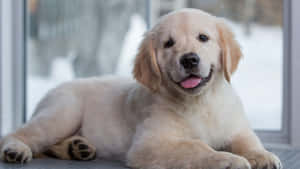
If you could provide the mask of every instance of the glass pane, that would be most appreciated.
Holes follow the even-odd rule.
[[[77,0],[28,0],[28,35],[27,50],[28,86],[27,93],[28,109],[27,117],[31,116],[33,109],[42,96],[50,89],[63,82],[74,78],[100,75],[111,73],[130,75],[132,67],[132,61],[143,33],[146,29],[145,15],[146,9],[146,0],[112,0],[108,1],[102,0],[91,0],[87,1]],[[232,29],[241,45],[244,55],[237,71],[233,77],[232,83],[240,96],[253,129],[276,130],[281,130],[282,108],[282,62],[283,58],[282,11],[282,0],[247,0],[243,1],[229,0],[151,0],[151,23],[155,23],[160,16],[168,12],[184,7],[199,8],[215,15],[223,17]]]
[[[28,20],[27,25],[28,29],[27,38],[27,113],[27,120],[31,117],[35,107],[40,99],[44,96],[47,91],[61,83],[75,78],[95,76],[111,73],[126,75],[131,75],[132,61],[139,44],[146,29],[146,0],[90,0],[86,1],[82,0],[27,0],[27,16]]]
[[[244,56],[237,71],[233,76],[232,81],[232,85],[234,86],[241,98],[247,115],[253,128],[265,130],[280,130],[282,121],[282,84],[283,54],[282,11],[282,0],[246,0],[242,1],[230,0],[166,0],[161,1],[155,0],[152,5],[152,21],[155,22],[159,16],[173,10],[186,7],[194,8],[198,8],[217,16],[223,17],[234,32],[241,46]]]

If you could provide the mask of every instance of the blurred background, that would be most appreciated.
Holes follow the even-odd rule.
[[[133,61],[144,32],[158,20],[160,16],[172,11],[182,8],[198,8],[218,16],[223,17],[232,29],[241,45],[244,56],[237,72],[233,77],[232,83],[243,101],[247,115],[254,129],[271,130],[280,130],[282,126],[282,97],[283,41],[282,0],[159,0],[73,0],[27,0],[27,36],[26,40],[27,62],[27,119],[30,118],[36,105],[48,90],[66,81],[76,78],[81,78],[93,76],[100,76],[106,74],[114,74],[130,76],[133,65]]]

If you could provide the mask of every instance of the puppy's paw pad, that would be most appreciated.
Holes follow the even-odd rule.
[[[1,158],[4,162],[13,163],[25,163],[29,162],[32,158],[32,153],[29,147],[26,145],[22,143],[14,143],[12,144],[4,145],[3,149],[1,153]]]
[[[69,144],[68,152],[71,158],[71,159],[75,160],[79,160],[86,161],[92,160],[96,158],[96,148],[87,142],[88,141],[82,138],[74,138],[74,140],[71,140]]]
[[[89,146],[85,144],[79,144],[78,147],[79,150],[84,150],[89,149]]]
[[[76,145],[82,142],[82,140],[80,139],[74,139],[72,142],[72,144]]]

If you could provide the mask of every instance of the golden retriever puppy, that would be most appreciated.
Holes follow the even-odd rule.
[[[36,114],[26,125],[1,140],[1,159],[8,162],[26,162],[42,152],[64,159],[91,160],[95,155],[95,150],[99,158],[123,160],[129,167],[148,169],[251,169],[282,169],[280,160],[273,154],[265,150],[258,138],[249,126],[240,99],[230,84],[230,78],[237,68],[242,55],[240,48],[231,31],[221,19],[196,9],[183,9],[164,16],[145,36],[135,60],[133,74],[136,81],[119,77],[110,77],[82,79],[66,83],[51,91],[40,103],[36,109]]]

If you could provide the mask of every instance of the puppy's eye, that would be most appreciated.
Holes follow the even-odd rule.
[[[198,39],[198,40],[202,42],[206,42],[210,39],[209,38],[207,35],[203,34],[199,34]]]
[[[172,47],[175,43],[175,42],[172,38],[168,38],[170,39],[164,43],[164,48],[168,48]]]

